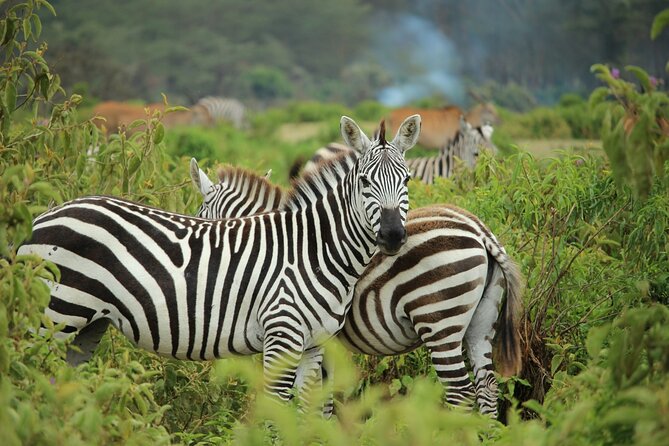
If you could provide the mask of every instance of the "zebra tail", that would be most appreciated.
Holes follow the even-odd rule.
[[[506,377],[519,374],[522,368],[521,345],[519,326],[522,309],[522,297],[525,285],[518,266],[512,259],[505,255],[498,263],[505,277],[506,287],[506,298],[501,310],[498,321],[499,327],[496,345],[496,360],[499,372]]]
[[[302,168],[305,163],[305,160],[303,156],[298,156],[295,160],[291,166],[289,170],[289,180],[294,180],[298,178],[300,176],[300,172]]]

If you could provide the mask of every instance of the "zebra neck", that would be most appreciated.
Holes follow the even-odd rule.
[[[326,225],[320,225],[323,230],[323,249],[332,253],[332,260],[340,264],[354,280],[360,276],[377,250],[376,241],[376,235],[365,217],[364,208],[360,199],[360,194],[357,190],[356,174],[348,174],[343,180],[324,200],[322,211],[325,207],[336,208],[324,213],[330,215]],[[319,210],[318,215],[324,215]]]

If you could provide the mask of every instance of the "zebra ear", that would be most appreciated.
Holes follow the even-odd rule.
[[[405,119],[399,128],[395,137],[391,143],[403,153],[410,149],[418,142],[421,126],[421,119],[420,115],[416,114]]]
[[[343,139],[347,145],[360,154],[365,153],[371,146],[371,142],[367,136],[361,130],[354,120],[346,116],[342,116],[340,123],[340,127]]]
[[[200,169],[197,162],[195,158],[191,158],[190,165],[190,173],[192,181],[196,189],[198,189],[203,196],[207,194],[213,186],[213,184],[206,174]]]

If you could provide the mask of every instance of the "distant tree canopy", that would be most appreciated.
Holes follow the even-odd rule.
[[[119,0],[111,2],[95,2],[84,8],[79,0],[57,0],[52,2],[58,14],[56,18],[45,16],[43,38],[49,43],[51,56],[63,78],[71,82],[88,81],[91,93],[104,99],[131,97],[155,98],[163,91],[183,101],[193,101],[205,95],[252,96],[259,91],[259,100],[285,95],[291,88],[284,85],[287,81],[307,89],[321,78],[332,78],[339,75],[342,61],[355,59],[366,41],[366,29],[363,25],[368,8],[356,0],[344,0],[333,2],[313,2],[308,0],[258,1],[221,0],[212,2],[208,0]],[[267,78],[266,84],[257,83]]]
[[[636,64],[647,68],[652,75],[667,77],[663,67],[669,57],[669,34],[651,43],[648,32],[653,16],[667,5],[663,0],[475,0],[418,0],[414,2],[371,0],[314,1],[310,0],[255,0],[251,2],[239,0],[118,0],[111,2],[89,2],[85,7],[80,0],[53,0],[58,17],[43,15],[43,39],[49,43],[49,60],[54,62],[66,88],[85,83],[88,93],[100,99],[140,98],[155,102],[163,91],[175,102],[190,103],[205,95],[233,96],[262,106],[288,98],[330,100],[352,103],[377,97],[383,89],[414,80],[449,78],[451,90],[431,91],[458,100],[466,96],[465,90],[486,85],[481,91],[490,95],[494,85],[514,87],[497,94],[501,98],[517,89],[519,98],[511,98],[509,102],[555,102],[561,93],[572,90],[584,94],[598,84],[589,67],[598,62],[616,65]],[[429,25],[431,35],[448,40],[447,52],[433,53],[431,43],[401,34],[405,17],[416,17]],[[417,62],[448,62],[428,67],[416,67]],[[423,56],[409,60],[413,52],[423,52]],[[414,76],[421,71],[424,78]]]

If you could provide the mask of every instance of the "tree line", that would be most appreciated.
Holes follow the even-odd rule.
[[[59,15],[41,14],[44,26],[43,39],[49,42],[49,59],[62,77],[65,88],[99,99],[139,98],[155,102],[162,91],[178,102],[192,103],[204,95],[234,96],[263,107],[285,99],[308,99],[352,103],[377,98],[382,88],[403,83],[425,68],[407,56],[408,52],[425,51],[429,61],[430,45],[412,43],[412,37],[395,39],[403,17],[418,17],[432,25],[454,50],[448,55],[452,76],[461,90],[473,89],[493,96],[506,86],[519,87],[507,94],[526,94],[539,103],[555,101],[563,92],[574,91],[584,95],[598,84],[589,67],[595,63],[640,65],[658,77],[663,75],[669,46],[669,36],[651,42],[647,31],[654,15],[666,6],[662,0],[472,0],[467,2],[422,0],[415,2],[368,0],[344,0],[332,3],[301,0],[243,2],[239,1],[120,0],[113,2],[96,2],[88,7],[75,0],[57,0],[53,3]],[[395,55],[393,63],[406,66],[390,67],[380,58],[388,53]],[[379,51],[379,43],[392,42],[386,53]],[[458,101],[449,91],[433,91]]]

